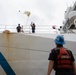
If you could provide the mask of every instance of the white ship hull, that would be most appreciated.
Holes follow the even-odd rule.
[[[16,33],[12,33],[8,34],[4,33],[0,33],[0,59],[1,57],[0,62],[0,75],[46,75],[47,71],[48,63],[48,58],[50,50],[54,47],[55,47],[54,40],[54,38],[59,34],[30,34],[18,33],[20,34]],[[72,50],[75,57],[76,59],[76,35],[74,34],[72,35],[66,34],[64,35],[66,42],[67,40],[65,47],[67,47]],[[55,74],[54,73],[53,71],[51,75]],[[10,73],[10,74],[7,73],[11,72]],[[2,65],[1,63],[2,61]],[[4,64],[4,68],[3,66]]]

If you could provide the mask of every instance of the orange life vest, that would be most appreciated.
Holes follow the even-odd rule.
[[[57,58],[57,66],[56,64],[55,68],[59,69],[63,68],[61,69],[72,69],[72,67],[71,56],[69,52],[67,52],[65,48],[60,48],[59,55],[58,54],[56,60]]]

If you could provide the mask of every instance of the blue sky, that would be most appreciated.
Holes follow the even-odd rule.
[[[38,25],[60,25],[58,26],[62,25],[62,23],[64,19],[64,13],[67,7],[68,6],[72,5],[75,1],[76,0],[0,0],[0,24],[4,24],[11,25],[9,24],[13,25],[17,25],[19,23],[23,25],[27,25],[25,24],[29,25],[31,22],[35,22],[37,26]],[[24,10],[25,11],[30,11],[31,13],[31,14],[28,18],[27,15],[23,14]],[[20,10],[21,12],[18,11]]]

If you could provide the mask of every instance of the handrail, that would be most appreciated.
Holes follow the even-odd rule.
[[[48,33],[57,32],[57,29],[53,29],[51,25],[37,25],[36,27],[36,31],[35,29],[36,33]],[[0,24],[0,32],[3,32],[5,30],[9,30],[11,32],[17,32],[16,27],[18,26],[16,25],[6,25]],[[31,26],[29,25],[23,25],[23,28],[24,32],[29,33],[31,33]]]

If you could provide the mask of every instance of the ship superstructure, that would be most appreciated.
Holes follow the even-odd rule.
[[[65,15],[65,19],[63,23],[63,28],[62,26],[61,32],[66,33],[76,33],[76,1],[73,6],[68,7],[66,11],[65,12],[64,17]]]

